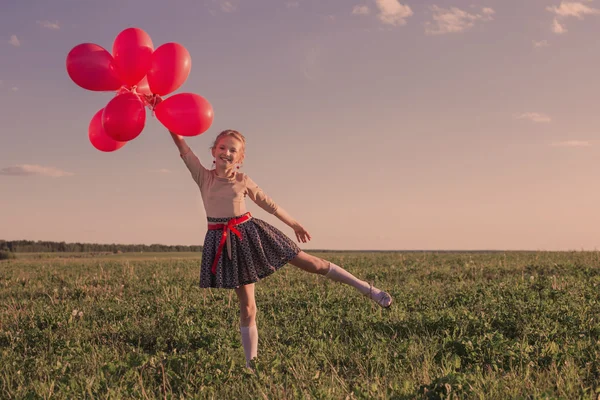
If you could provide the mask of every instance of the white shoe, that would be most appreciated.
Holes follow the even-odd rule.
[[[376,296],[373,292],[373,286],[374,285],[370,284],[369,292],[365,295],[377,303],[380,307],[384,308],[388,308],[392,305],[393,300],[390,294],[384,291],[380,290],[380,291]]]

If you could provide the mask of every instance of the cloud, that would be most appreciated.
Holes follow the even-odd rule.
[[[491,8],[487,7],[483,7],[485,8],[482,8],[482,13],[485,15],[490,16],[490,20],[492,19],[491,16],[491,15],[495,14],[495,11]]]
[[[14,93],[15,92],[19,90],[19,88],[15,86],[16,87],[12,87],[11,89]]]
[[[237,10],[237,6],[232,3],[229,1],[222,1],[224,0],[220,1],[220,5],[221,11],[228,13],[233,12]]]
[[[549,45],[548,41],[547,40],[535,41],[536,40],[532,41],[533,45],[535,48],[548,47]]]
[[[368,6],[366,5],[357,5],[353,7],[352,14],[357,15],[366,15],[370,13],[370,10]]]
[[[584,15],[589,15],[600,14],[600,10],[587,6],[580,2],[568,2],[562,1],[559,7],[554,6],[550,6],[545,9],[555,14],[560,17],[575,17],[579,19],[583,19]]]
[[[38,24],[45,28],[49,29],[56,30],[60,29],[60,26],[57,20],[53,22],[45,20],[46,21],[37,21]]]
[[[598,9],[588,6],[581,2],[561,1],[560,6],[549,6],[545,9],[555,15],[552,26],[552,31],[557,34],[562,34],[568,32],[562,21],[563,19],[570,18],[576,18],[583,21],[585,15],[600,15],[600,9]],[[593,0],[585,0],[590,2]]]
[[[0,86],[3,86],[3,82],[4,81],[0,80]]]
[[[517,119],[528,119],[534,122],[541,123],[547,123],[551,122],[551,118],[547,115],[542,113],[531,112],[528,112],[517,115],[516,116]]]
[[[17,165],[0,169],[0,175],[13,176],[37,176],[56,177],[73,176],[74,174],[69,172],[63,171],[59,169],[52,167],[46,167],[38,165],[23,164],[21,165]]]
[[[213,16],[217,15],[219,12],[230,13],[236,12],[238,9],[239,0],[211,0],[211,2],[207,5],[209,13]]]
[[[553,21],[552,32],[556,33],[557,34],[562,34],[567,32],[567,29],[555,18]]]
[[[298,8],[299,6],[299,2],[297,1],[289,1],[287,2],[286,3],[286,7],[291,9],[292,8]]]
[[[17,37],[16,35],[11,35],[9,42],[12,45],[16,47],[19,47],[21,45],[20,41]]]
[[[568,141],[551,142],[553,143],[549,144],[553,147],[587,147],[591,146],[591,142],[589,141],[573,140]]]
[[[492,15],[496,12],[490,8],[482,8],[481,13],[476,14],[472,14],[458,8],[454,7],[447,9],[434,5],[429,7],[433,14],[433,22],[429,21],[425,23],[425,28],[426,34],[433,35],[437,35],[463,32],[473,27],[477,21],[485,22],[493,20]]]
[[[385,24],[400,26],[406,24],[406,19],[414,14],[409,6],[401,4],[398,0],[376,0],[376,4],[379,10],[378,19]]]

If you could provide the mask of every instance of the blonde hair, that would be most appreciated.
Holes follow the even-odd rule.
[[[245,147],[246,143],[245,138],[239,131],[229,129],[223,131],[218,134],[211,148],[213,150],[215,149],[218,143],[221,139],[225,137],[230,136],[236,139],[242,143],[242,147],[241,151],[243,156],[245,153]]]

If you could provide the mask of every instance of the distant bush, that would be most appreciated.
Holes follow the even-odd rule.
[[[0,260],[3,260],[16,259],[16,255],[13,253],[9,251],[0,251]]]

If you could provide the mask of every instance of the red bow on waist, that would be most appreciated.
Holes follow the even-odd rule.
[[[216,270],[218,262],[222,254],[222,251],[225,244],[227,242],[229,260],[232,256],[231,249],[230,237],[228,233],[230,231],[241,239],[242,239],[242,235],[240,231],[234,226],[236,226],[247,221],[251,218],[251,214],[249,212],[238,218],[234,218],[230,219],[227,223],[208,224],[208,230],[215,230],[222,229],[222,235],[217,252],[211,270],[212,274],[216,274]]]

